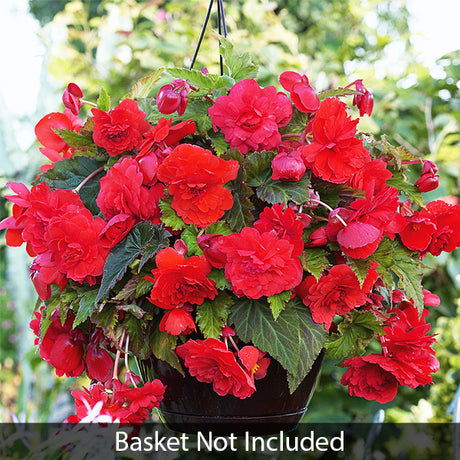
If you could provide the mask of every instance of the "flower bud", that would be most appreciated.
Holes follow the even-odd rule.
[[[272,177],[273,180],[293,181],[299,181],[303,176],[305,174],[306,168],[298,150],[293,150],[295,151],[278,153],[273,159],[271,164],[273,172]]]
[[[292,101],[298,110],[305,113],[314,112],[319,108],[320,101],[315,91],[311,86],[308,79],[305,75],[301,75],[296,72],[288,71],[281,74],[280,79],[280,83],[284,89],[290,92],[290,96]]]
[[[356,90],[361,94],[355,94],[353,100],[353,105],[357,106],[359,110],[360,116],[366,114],[370,116],[372,112],[374,103],[374,99],[372,93],[364,86],[363,81],[359,79],[347,86],[346,89],[354,85]]]
[[[139,169],[143,176],[143,185],[150,186],[156,184],[156,176],[159,164],[158,158],[155,153],[151,152],[151,153],[143,157],[138,160]]]
[[[83,95],[82,91],[79,86],[74,83],[69,83],[64,92],[62,98],[63,103],[65,107],[71,110],[74,115],[78,115],[80,109],[82,105],[81,99]]]
[[[218,268],[223,268],[227,260],[226,254],[220,250],[220,243],[223,237],[221,234],[205,234],[197,237],[197,243],[200,248],[203,252],[207,260],[213,267]]]
[[[436,165],[432,161],[425,160],[424,163],[422,173],[420,177],[415,184],[415,185],[421,193],[427,192],[431,191],[435,189],[439,186],[439,175],[437,175],[438,169]]]
[[[323,246],[328,243],[327,242],[326,228],[324,226],[317,229],[310,234],[309,239],[310,237],[310,242],[305,244],[305,247],[316,247]]]
[[[171,84],[165,85],[159,89],[156,101],[158,109],[162,114],[171,114],[177,110],[179,116],[182,116],[185,111],[188,101],[187,94],[190,89],[190,85],[184,80],[174,80]]]

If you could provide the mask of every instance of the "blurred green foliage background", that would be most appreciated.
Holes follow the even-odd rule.
[[[460,50],[439,57],[435,66],[430,68],[421,63],[411,45],[408,23],[409,15],[404,0],[226,0],[225,5],[229,37],[238,49],[250,51],[260,67],[259,80],[260,85],[278,84],[277,77],[283,70],[295,70],[308,75],[311,84],[318,90],[350,83],[360,77],[376,97],[372,120],[365,117],[360,125],[361,130],[379,135],[386,132],[391,142],[399,143],[416,155],[436,162],[441,171],[442,182],[438,189],[426,195],[427,201],[449,195],[460,196]],[[102,85],[116,102],[141,77],[160,66],[189,66],[208,5],[206,0],[29,0],[30,11],[40,24],[39,34],[44,47],[44,71],[41,76],[41,108],[45,107],[44,101],[49,95],[48,108],[30,121],[32,127],[46,112],[63,110],[58,99],[68,82],[75,82],[82,88],[86,99],[95,100]],[[326,364],[306,417],[306,421],[371,421],[379,409],[384,409],[387,421],[450,421],[452,416],[445,413],[460,382],[460,317],[459,313],[460,254],[458,250],[435,259],[426,258],[425,287],[442,297],[441,306],[431,310],[431,323],[438,336],[437,355],[441,365],[433,386],[411,390],[402,388],[394,401],[385,405],[349,397],[346,388],[338,384],[343,371],[330,363]],[[61,421],[72,409],[68,389],[76,384],[70,379],[56,379],[50,367],[35,354],[28,325],[35,302],[27,274],[28,261],[22,248],[6,248],[3,234],[0,238],[0,314],[2,330],[0,338],[0,421],[11,421],[11,414],[23,414],[31,421]],[[0,186],[4,193],[6,181],[30,182],[34,178],[43,159],[36,144],[25,149],[26,161],[18,167],[12,157],[14,151],[5,147],[0,157]],[[207,67],[211,71],[218,72],[218,37],[214,12],[212,22],[204,41],[195,68]],[[0,197],[0,218],[7,216],[10,208],[6,200]],[[7,131],[0,116],[0,135]],[[414,167],[414,177],[421,171]]]

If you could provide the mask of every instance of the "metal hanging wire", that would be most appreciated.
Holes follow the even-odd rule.
[[[193,55],[189,70],[192,70],[196,61],[197,56],[202,43],[209,20],[214,2],[214,0],[210,0],[204,21],[197,44]],[[223,35],[226,39],[227,35],[227,28],[225,18],[224,7],[223,0],[217,0],[217,15],[218,29],[219,35]],[[223,58],[219,50],[220,61],[220,72],[223,76]],[[219,39],[219,49],[221,43]]]

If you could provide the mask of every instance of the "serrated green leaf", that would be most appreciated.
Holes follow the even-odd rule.
[[[98,99],[97,100],[97,108],[106,112],[110,111],[111,102],[110,97],[105,88],[101,87]]]
[[[376,270],[384,282],[384,283],[389,289],[393,289],[394,283],[393,276],[391,272],[391,267],[393,263],[392,255],[393,253],[393,248],[392,244],[388,239],[385,238],[380,242],[379,246],[372,256],[369,259],[378,263]]]
[[[281,312],[285,307],[291,296],[291,291],[285,291],[278,294],[273,295],[268,297],[267,300],[269,304],[275,321],[277,320]]]
[[[261,200],[273,204],[287,203],[291,201],[297,204],[303,204],[309,200],[309,195],[308,188],[310,184],[309,178],[305,174],[298,182],[290,182],[278,180],[275,181],[270,178],[256,189],[257,196]]]
[[[319,93],[318,96],[321,101],[329,97],[335,97],[348,96],[357,94],[361,94],[361,93],[357,91],[350,88],[342,88],[340,87],[338,88],[325,91]]]
[[[66,159],[56,162],[52,168],[40,176],[38,182],[46,182],[51,188],[68,189],[75,189],[79,184],[104,164],[94,159],[83,157],[77,157],[70,159]],[[96,203],[96,199],[99,192],[100,185],[99,181],[107,172],[101,171],[90,180],[80,189],[79,194],[81,199],[87,208],[96,216],[100,211]]]
[[[137,298],[141,297],[145,295],[151,291],[153,284],[152,282],[144,279],[144,276],[150,275],[151,274],[144,273],[144,275],[141,271],[139,278],[137,282],[135,296]]]
[[[275,156],[275,152],[265,151],[259,152],[253,152],[246,155],[244,166],[247,176],[247,184],[252,187],[257,187],[267,182],[271,177],[272,173],[271,162]]]
[[[301,261],[303,269],[307,271],[313,275],[316,279],[320,278],[322,272],[330,266],[330,264],[327,258],[328,252],[327,250],[320,248],[307,248],[301,255]]]
[[[393,176],[387,180],[387,186],[395,188],[403,192],[409,199],[411,201],[422,207],[425,207],[425,203],[421,194],[416,186],[408,182],[402,170],[392,170]]]
[[[361,287],[362,287],[370,267],[370,260],[368,259],[358,259],[346,258],[348,259],[348,263],[351,267],[357,278],[359,282]]]
[[[327,338],[327,332],[322,325],[315,323],[312,319],[309,309],[302,304],[300,300],[296,298],[289,302],[279,316],[277,321],[273,320],[272,313],[266,300],[256,300],[241,298],[236,301],[229,319],[229,324],[234,324],[237,335],[245,342],[251,342],[261,350],[267,352],[283,366],[288,373],[288,379],[291,393],[295,390],[308,373],[321,350]]]
[[[206,131],[211,130],[213,126],[210,117],[208,113],[208,109],[212,103],[206,100],[197,99],[193,99],[188,102],[185,112],[182,117],[178,117],[177,121],[182,121],[192,119],[196,124],[198,131]]]
[[[225,153],[226,153],[229,147],[229,145],[225,140],[225,138],[223,134],[219,132],[220,133],[216,133],[213,131],[208,131],[207,135],[212,142],[214,146],[217,155],[220,156]]]
[[[236,179],[225,184],[225,187],[232,191],[233,201],[233,205],[231,209],[227,210],[224,216],[224,220],[226,220],[233,231],[240,231],[243,227],[252,225],[254,218],[251,211],[254,209],[254,205],[248,198],[253,194],[252,190],[245,182],[246,178],[246,174],[244,170],[241,166],[244,162],[244,158],[242,154],[235,150],[233,150],[222,156],[223,159],[228,160],[234,160],[238,161],[240,165]]]
[[[53,130],[65,143],[74,148],[80,150],[86,150],[89,154],[94,155],[97,151],[97,146],[95,145],[91,136],[85,136],[70,129],[59,129],[57,128]]]
[[[325,347],[328,351],[328,355],[333,359],[337,359],[341,360],[364,354],[368,344],[372,340],[383,333],[381,323],[371,311],[363,312],[357,310],[353,310],[350,316],[339,324],[339,333],[332,334],[326,341]]]
[[[205,338],[219,338],[221,334],[221,330],[225,325],[230,312],[230,308],[233,304],[233,300],[231,296],[224,292],[219,294],[214,300],[205,300],[202,305],[197,306],[196,312],[196,320],[200,330]]]
[[[160,68],[147,76],[140,79],[134,84],[130,92],[125,95],[122,99],[130,98],[134,99],[147,98],[154,86],[157,84],[164,72],[164,68]]]
[[[223,269],[219,269],[213,268],[210,273],[210,274],[207,275],[208,278],[215,282],[216,288],[216,289],[221,290],[230,289],[231,287],[230,283],[226,280],[225,275],[225,273]]]
[[[73,323],[73,329],[88,319],[96,308],[96,300],[98,289],[87,290],[89,291],[83,291],[80,297],[79,306],[75,319]]]
[[[199,256],[203,255],[203,251],[199,247],[197,241],[197,237],[199,233],[199,229],[193,225],[187,225],[181,234],[181,239],[186,243],[188,250],[188,255],[195,255]]]
[[[225,222],[219,221],[217,222],[211,223],[210,225],[205,228],[205,234],[215,234],[228,235],[232,233],[231,229],[229,227]]]
[[[135,318],[139,319],[143,318],[146,314],[146,312],[136,304],[121,304],[116,306],[116,309],[120,311],[124,311],[129,313],[133,315]]]
[[[229,74],[236,82],[246,78],[255,78],[258,72],[258,68],[251,60],[250,54],[246,52],[242,53],[238,53],[234,48],[232,43],[227,39],[223,37],[220,37],[220,52],[224,59],[225,65]]]
[[[125,312],[124,319],[122,324],[120,324],[120,328],[124,328],[129,336],[129,343],[130,351],[135,354],[138,358],[142,360],[148,358],[151,352],[149,343],[139,318],[129,313]]]
[[[413,299],[414,305],[418,310],[420,315],[423,311],[424,307],[423,298],[423,292],[422,279],[423,275],[419,255],[417,252],[411,251],[397,244],[392,253],[393,264],[391,268],[392,270],[397,276],[399,278],[398,287],[405,292],[408,297]]]
[[[163,248],[169,245],[168,238],[170,235],[164,228],[158,225],[154,225],[147,221],[139,223],[133,227],[126,237],[112,249],[107,258],[104,268],[104,272],[96,302],[106,297],[117,281],[121,279],[126,272],[128,267],[135,258],[141,256],[139,271],[145,263]]]
[[[159,325],[162,315],[158,315],[153,322],[149,332],[149,345],[153,354],[156,358],[166,362],[183,375],[184,375],[183,371],[176,354],[173,351],[177,344],[177,337],[159,330]]]
[[[170,227],[173,231],[177,231],[181,230],[185,227],[185,223],[183,221],[176,213],[172,208],[171,205],[173,198],[169,197],[167,198],[163,198],[159,200],[159,206],[162,212],[161,220],[165,226]]]
[[[186,80],[193,86],[197,86],[203,89],[210,90],[214,90],[222,88],[231,88],[235,82],[232,78],[226,75],[221,76],[213,74],[204,74],[200,71],[196,70],[190,70],[183,68],[169,68],[165,70],[174,78]]]

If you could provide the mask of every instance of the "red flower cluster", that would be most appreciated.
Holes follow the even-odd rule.
[[[344,362],[344,366],[349,368],[342,377],[341,383],[348,386],[350,395],[363,397],[369,400],[376,400],[381,403],[389,402],[396,396],[398,384],[414,388],[418,386],[432,383],[432,378],[430,374],[436,372],[439,368],[439,361],[434,357],[435,351],[430,347],[435,340],[433,335],[427,335],[431,325],[426,323],[425,318],[429,313],[425,309],[421,317],[411,301],[403,300],[398,307],[388,311],[392,315],[384,322],[383,335],[380,339],[382,346],[382,353],[355,357]]]
[[[238,354],[243,366],[237,363],[234,353],[229,350],[223,342],[211,338],[204,340],[190,340],[176,348],[177,355],[183,359],[191,375],[201,382],[212,383],[214,391],[220,396],[231,395],[243,399],[251,396],[255,390],[254,378],[264,378],[270,361],[255,347],[247,346],[240,350]]]
[[[430,253],[436,256],[440,255],[442,251],[450,252],[460,246],[460,205],[453,205],[441,200],[437,200],[427,204],[426,208],[419,211],[415,211],[410,217],[406,217],[406,223],[400,234],[403,244],[410,249],[422,252],[423,254]]]
[[[113,387],[110,393],[103,385],[99,384],[91,386],[89,390],[85,388],[82,390],[75,390],[71,393],[75,400],[76,414],[68,417],[66,421],[69,423],[90,422],[97,422],[101,423],[114,422],[134,424],[141,423],[149,418],[149,413],[154,407],[158,407],[164,395],[165,387],[158,378],[154,381],[145,383],[142,387],[135,388],[131,388],[128,383],[123,384],[118,380],[112,380]]]
[[[220,128],[231,148],[236,148],[244,155],[250,151],[273,150],[281,141],[281,136],[278,128],[287,125],[292,116],[292,106],[286,95],[277,92],[275,87],[271,86],[262,89],[254,79],[246,79],[238,82],[234,85],[227,96],[221,96],[217,98],[213,106],[208,109],[215,131]]]
[[[158,169],[158,178],[168,186],[168,193],[174,197],[171,206],[183,220],[187,224],[193,224],[199,227],[205,227],[221,218],[225,211],[231,208],[233,204],[233,199],[230,190],[223,187],[225,183],[236,178],[239,167],[238,162],[233,160],[226,161],[213,155],[210,151],[194,145],[180,144],[163,162]]]

